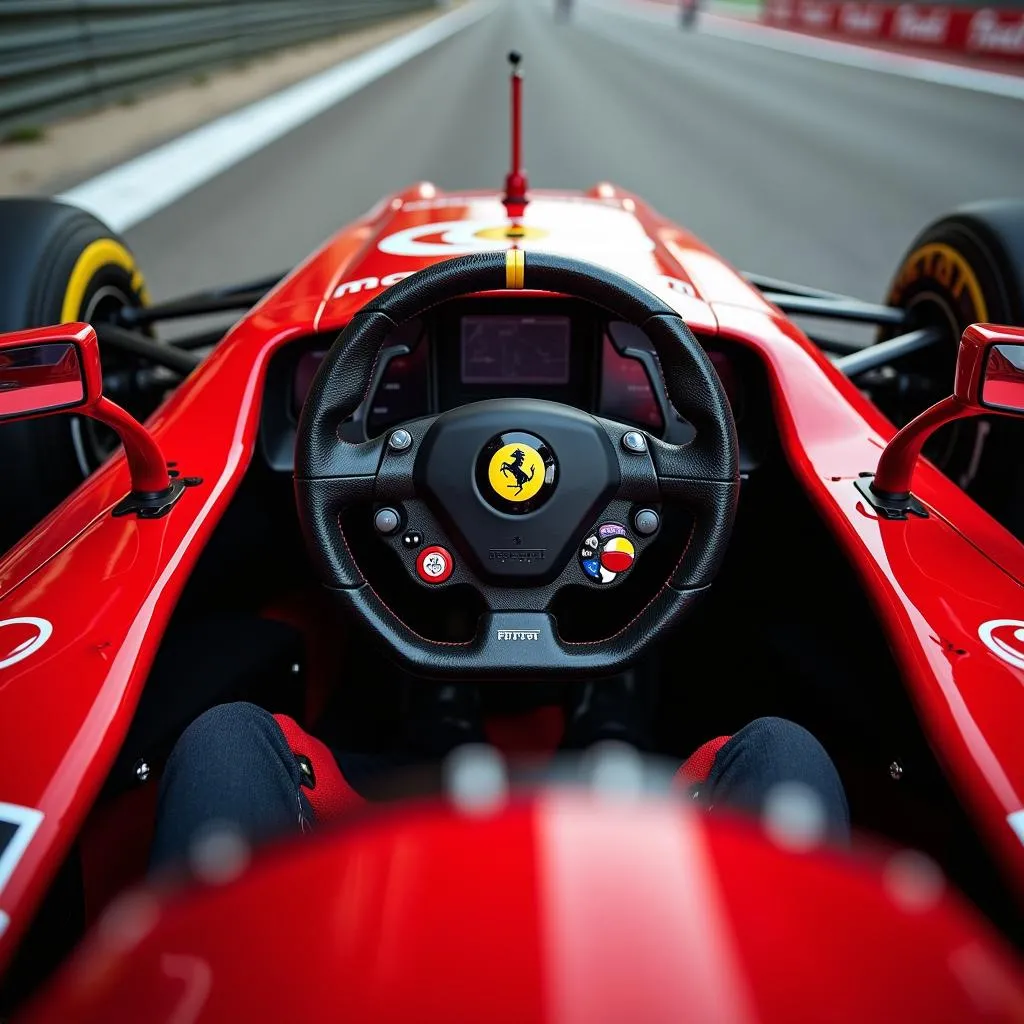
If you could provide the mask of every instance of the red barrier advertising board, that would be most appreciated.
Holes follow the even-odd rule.
[[[935,5],[834,2],[827,0],[765,0],[762,17],[765,24],[806,32],[836,35],[858,40],[895,43],[955,51],[972,55],[1024,61],[1024,10],[962,8]]]

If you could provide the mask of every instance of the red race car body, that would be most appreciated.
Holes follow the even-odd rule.
[[[175,478],[187,483],[168,515],[110,515],[131,488],[126,458],[114,456],[0,560],[0,796],[13,837],[0,856],[0,966],[8,964],[52,881],[80,838],[126,736],[169,622],[203,550],[260,452],[270,366],[289,347],[333,338],[367,302],[424,268],[460,255],[507,250],[526,252],[501,302],[531,302],[530,253],[570,255],[617,270],[675,309],[706,346],[724,342],[760,364],[784,462],[865,592],[929,745],[1013,900],[1024,895],[1024,546],[930,463],[917,464],[913,493],[924,513],[889,519],[856,482],[874,472],[895,428],[785,314],[698,239],[610,184],[582,193],[534,192],[513,235],[499,194],[445,194],[425,183],[389,198],[331,239],[252,308],[146,423]],[[618,806],[544,795],[480,819],[437,807],[362,819],[299,853],[277,854],[236,882],[165,908],[161,896],[128,897],[125,944],[103,928],[37,1009],[39,1019],[141,1019],[216,1019],[248,1016],[307,1019],[661,1020],[968,1019],[985,1014],[976,992],[992,997],[992,1019],[1020,1019],[1023,995],[1014,959],[944,890],[894,897],[875,868],[774,849],[742,826],[699,822],[671,805]],[[806,1001],[793,1002],[790,970],[799,972]],[[280,905],[273,926],[253,908]],[[729,363],[715,363],[729,392]],[[749,623],[731,623],[741,641]],[[819,578],[823,601],[833,580]]]
[[[187,1020],[265,1019],[409,1021],[703,1022],[917,1020],[1019,1020],[1022,993],[1016,960],[971,920],[934,871],[923,870],[905,853],[890,860],[880,881],[877,865],[774,848],[747,828],[728,822],[709,829],[683,807],[556,794],[479,813],[429,807],[360,821],[299,851],[272,854],[233,882],[226,876],[183,901],[150,891],[122,896],[29,1020],[97,1021]]]

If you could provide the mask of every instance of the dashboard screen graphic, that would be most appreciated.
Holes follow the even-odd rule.
[[[559,385],[568,383],[570,375],[570,318],[563,316],[521,317],[491,315],[487,316],[464,316],[461,322],[461,380],[463,384]]]

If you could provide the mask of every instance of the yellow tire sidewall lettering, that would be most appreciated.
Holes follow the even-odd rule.
[[[61,323],[74,322],[81,318],[90,283],[105,266],[115,266],[121,268],[129,275],[132,289],[137,293],[144,305],[147,301],[145,282],[130,252],[120,243],[113,239],[105,238],[90,243],[79,256],[70,275],[62,304]]]
[[[536,496],[544,486],[546,470],[544,460],[536,449],[524,443],[506,444],[495,452],[488,465],[488,482],[495,493],[506,500],[513,502],[525,502]]]
[[[912,252],[905,262],[898,275],[889,298],[890,304],[899,305],[905,290],[923,278],[929,278],[948,291],[954,300],[959,301],[965,289],[968,293],[974,320],[981,322],[988,320],[987,304],[979,281],[971,265],[959,250],[945,243],[927,243]]]

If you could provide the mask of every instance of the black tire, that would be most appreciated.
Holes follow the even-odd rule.
[[[98,321],[109,318],[119,307],[144,305],[146,299],[145,284],[124,241],[93,216],[75,207],[47,199],[0,199],[0,333],[77,320]],[[111,439],[97,432],[91,420],[70,416],[56,416],[0,426],[0,551],[6,550],[64,498],[89,474],[112,446]]]
[[[1001,200],[970,204],[933,223],[914,240],[893,278],[886,301],[910,312],[912,326],[938,325],[946,333],[943,341],[906,359],[892,369],[906,388],[902,392],[866,385],[878,405],[898,427],[951,392],[959,340],[964,329],[975,321],[1024,326],[1024,200]],[[1024,425],[1006,417],[978,417],[950,425],[936,432],[925,447],[925,454],[973,498],[1020,537],[1024,538],[1024,465],[1019,457],[1024,448]]]

